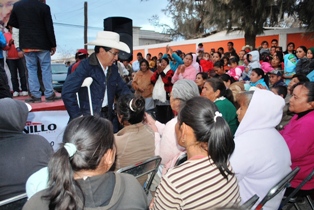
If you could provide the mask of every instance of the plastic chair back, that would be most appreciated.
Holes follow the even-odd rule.
[[[148,159],[142,162],[140,162],[134,165],[129,166],[122,168],[117,171],[119,173],[125,173],[130,174],[136,177],[137,178],[141,177],[150,173],[150,175],[146,185],[145,184],[144,189],[147,195],[149,192],[149,190],[155,175],[156,174],[161,161],[161,157],[159,156],[155,156],[153,157]]]
[[[183,153],[185,154],[180,155],[176,162],[174,166],[178,166],[185,162],[187,159],[187,153]]]
[[[259,195],[258,197],[255,193],[253,196],[244,203],[242,204],[241,209],[251,209],[258,200],[259,199]]]
[[[26,193],[24,193],[19,195],[0,201],[0,210],[10,210],[15,209],[13,210],[18,210],[22,209],[22,208],[26,202],[27,201],[27,197]]]
[[[290,200],[292,198],[293,198],[304,185],[313,178],[314,174],[314,168],[309,175],[292,191],[284,200],[281,205],[281,208],[280,209],[286,205]],[[314,209],[312,205],[311,206],[311,201],[310,203],[311,209]]]
[[[290,181],[294,178],[300,169],[301,168],[297,167],[295,169],[290,172],[284,177],[274,186],[271,188],[259,204],[257,205],[256,210],[260,210],[265,204],[266,203],[274,197],[289,185]]]

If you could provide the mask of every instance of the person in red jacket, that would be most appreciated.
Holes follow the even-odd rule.
[[[25,72],[26,70],[23,59],[25,58],[19,58],[18,52],[14,44],[14,40],[12,38],[12,27],[8,25],[6,26],[9,31],[5,33],[4,34],[7,44],[3,49],[7,51],[7,53],[6,62],[10,71],[11,75],[11,80],[13,88],[13,97],[16,97],[20,95],[22,96],[26,96],[28,95],[28,91],[27,87],[26,80]],[[19,82],[21,85],[21,91],[20,93]]]
[[[207,53],[204,53],[203,59],[200,60],[200,64],[203,70],[203,72],[208,72],[212,70],[213,68],[213,62],[212,62],[210,54],[206,52]]]

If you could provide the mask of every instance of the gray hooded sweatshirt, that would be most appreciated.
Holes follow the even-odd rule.
[[[25,103],[21,101],[10,99],[12,98],[4,98],[0,100],[0,166],[1,170],[0,175],[0,201],[20,194],[25,193],[25,184],[29,176],[40,169],[47,166],[49,160],[53,152],[53,150],[48,141],[43,137],[39,135],[24,134],[23,132],[27,119],[28,113],[28,109]]]

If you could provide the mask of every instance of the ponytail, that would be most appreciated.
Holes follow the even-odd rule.
[[[219,170],[223,177],[227,179],[228,175],[233,173],[228,167],[228,161],[230,157],[234,150],[235,146],[232,134],[229,127],[227,123],[219,112],[215,104],[208,99],[201,97],[195,97],[187,101],[185,105],[180,112],[178,117],[178,121],[180,124],[184,123],[191,127],[198,142],[207,143],[207,151],[208,155],[213,161]],[[195,112],[196,109],[199,112]]]

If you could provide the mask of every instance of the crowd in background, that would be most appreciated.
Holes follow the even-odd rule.
[[[65,130],[60,148],[53,154],[47,143],[39,152],[48,151],[43,154],[45,161],[37,164],[33,172],[17,178],[23,181],[14,189],[8,186],[8,193],[0,192],[1,200],[24,191],[27,178],[26,191],[30,199],[23,209],[41,208],[70,209],[96,208],[102,206],[119,209],[132,208],[145,209],[149,204],[149,209],[209,209],[219,207],[238,207],[256,193],[261,199],[267,194],[268,190],[294,168],[300,167],[300,171],[292,181],[286,193],[293,191],[313,169],[314,147],[314,135],[312,125],[314,118],[314,89],[313,76],[314,62],[313,57],[314,49],[301,46],[295,49],[294,43],[287,44],[287,50],[283,52],[276,40],[272,40],[270,48],[267,41],[263,41],[258,50],[246,45],[238,52],[231,41],[227,43],[227,51],[223,47],[207,51],[200,42],[195,52],[174,51],[171,46],[166,46],[165,52],[154,56],[148,53],[144,59],[142,53],[137,53],[137,58],[132,64],[125,60],[118,60],[119,50],[131,50],[120,42],[115,32],[98,32],[96,40],[87,44],[95,45],[95,52],[90,55],[82,49],[77,52],[77,62],[69,67],[68,77],[64,85],[62,97],[70,117],[70,122]],[[4,111],[7,106],[14,111],[9,115],[5,112],[0,112],[0,118],[3,123],[0,127],[2,134],[0,140],[11,138],[23,138],[22,130],[25,123],[28,110],[22,102],[6,98],[0,100],[0,106]],[[128,175],[115,173],[118,169],[138,163],[157,155],[162,158],[158,173],[151,188],[154,198],[148,200],[141,186],[145,185],[146,177],[137,180]],[[82,81],[89,76],[94,78],[91,88],[94,117],[90,116],[86,93],[81,90]],[[277,209],[284,194],[283,190],[262,208],[268,210]],[[305,195],[314,193],[314,180],[311,180],[300,189]],[[187,160],[180,165],[176,165],[178,158],[186,152]],[[12,121],[18,109],[23,117],[20,122]],[[80,95],[81,108],[77,106],[76,92]],[[105,41],[104,37],[112,37],[110,45]],[[3,153],[13,149],[8,147],[2,147]]]

